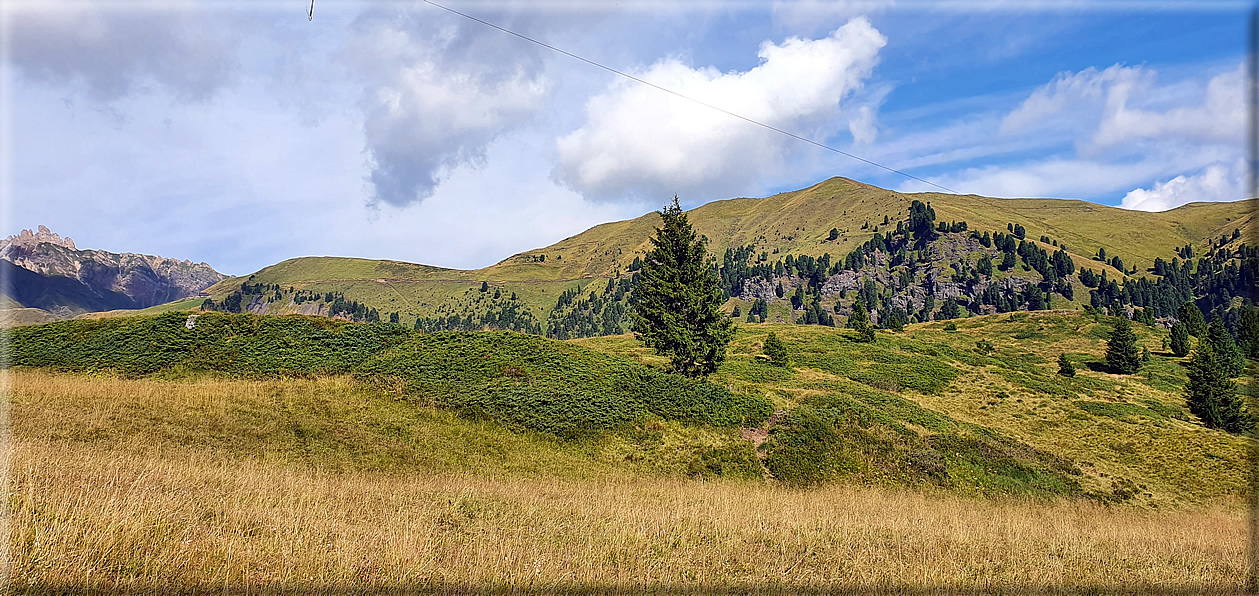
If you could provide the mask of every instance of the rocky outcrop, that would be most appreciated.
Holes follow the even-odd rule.
[[[42,305],[23,304],[27,306],[55,311],[86,312],[108,308],[143,308],[192,296],[227,277],[206,264],[157,256],[128,253],[114,253],[102,250],[79,250],[70,238],[63,238],[40,225],[37,231],[25,230],[0,242],[0,258],[20,268],[36,273],[38,277],[22,276],[13,280],[15,287],[6,289],[6,294],[13,298],[38,296]],[[59,278],[77,281],[83,288],[76,287],[74,292],[59,291],[49,292],[36,288],[16,287],[20,283],[43,283],[34,280],[55,280]],[[54,282],[57,288],[64,286],[65,282]]]

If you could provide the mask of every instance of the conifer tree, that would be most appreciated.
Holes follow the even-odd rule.
[[[637,287],[631,296],[631,317],[634,333],[643,344],[654,349],[658,354],[669,357],[674,371],[690,377],[705,376],[715,371],[725,357],[727,346],[734,334],[734,325],[720,310],[723,300],[718,278],[708,264],[705,244],[697,238],[675,195],[672,205],[665,206],[659,213],[663,224],[650,240],[653,246],[643,262]]]
[[[1251,427],[1251,420],[1247,412],[1243,409],[1241,399],[1237,396],[1235,383],[1230,379],[1225,371],[1219,355],[1210,341],[1201,341],[1190,358],[1187,368],[1188,382],[1185,387],[1187,404],[1191,412],[1209,428],[1221,429],[1233,433],[1239,433]]]
[[[874,329],[870,322],[869,315],[865,302],[859,297],[853,305],[853,314],[849,317],[847,326],[858,332],[858,340],[868,342],[874,340]]]
[[[1254,359],[1259,359],[1259,310],[1252,306],[1243,306],[1238,330],[1239,334],[1239,345],[1246,357]]]
[[[1234,378],[1239,376],[1244,372],[1245,358],[1236,345],[1232,336],[1224,325],[1221,317],[1216,316],[1212,321],[1207,330],[1205,341],[1211,343],[1219,360],[1220,365],[1229,378]]]
[[[784,344],[777,336],[775,332],[770,332],[764,344],[763,350],[766,356],[768,356],[773,364],[784,367],[789,365],[789,356]]]
[[[1075,368],[1064,352],[1059,356],[1058,361],[1060,368],[1059,374],[1068,377],[1074,377],[1076,373]]]
[[[1190,348],[1190,342],[1187,324],[1182,321],[1178,321],[1172,326],[1171,335],[1170,348],[1173,354],[1179,357],[1183,357],[1189,354]]]
[[[1182,321],[1187,325],[1186,329],[1191,336],[1198,337],[1202,337],[1207,330],[1207,326],[1205,320],[1201,311],[1193,301],[1187,301],[1177,310],[1177,320]]]
[[[1133,374],[1140,368],[1140,357],[1136,343],[1136,336],[1132,331],[1130,321],[1122,315],[1117,318],[1115,326],[1107,343],[1106,360],[1108,367],[1114,372],[1120,374]]]

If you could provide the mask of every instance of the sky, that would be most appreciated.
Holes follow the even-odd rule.
[[[657,209],[677,195],[686,209],[719,199],[768,196],[840,175],[905,193],[939,189],[997,197],[1069,198],[1157,212],[1195,201],[1232,201],[1252,194],[1246,166],[1248,2],[987,2],[483,1],[434,0],[441,5],[570,53],[559,53],[426,2],[315,1],[312,20],[309,0],[124,2],[53,0],[6,0],[1,6],[2,157],[0,235],[44,225],[84,247],[189,259],[238,276],[295,256],[327,255],[399,260],[466,269],[487,266],[518,252],[545,246],[607,221],[632,218]],[[907,177],[742,120],[714,107],[914,176]],[[646,85],[585,62],[594,62],[650,83]]]

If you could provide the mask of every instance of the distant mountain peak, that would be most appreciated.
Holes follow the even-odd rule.
[[[54,244],[72,250],[78,250],[70,236],[63,238],[43,225],[38,225],[37,231],[33,232],[28,229],[23,229],[19,234],[8,237],[0,244],[0,248],[11,245],[18,245],[27,248],[33,248],[42,243]]]
[[[227,277],[206,264],[151,255],[78,249],[72,239],[58,235],[40,224],[35,231],[25,229],[0,241],[0,262],[15,269],[9,270],[11,287],[0,288],[0,293],[25,307],[42,309],[59,316],[67,316],[90,311],[143,308],[197,295],[206,288]]]

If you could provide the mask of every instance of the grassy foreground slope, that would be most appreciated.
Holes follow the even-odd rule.
[[[1241,439],[1200,427],[1183,409],[1179,360],[1161,353],[1161,331],[1136,324],[1138,336],[1156,355],[1139,376],[1118,377],[1094,370],[1107,322],[1075,313],[1022,313],[959,320],[956,333],[930,322],[857,345],[843,331],[812,326],[742,325],[728,360],[706,388],[649,369],[657,361],[627,336],[561,342],[507,332],[419,334],[396,326],[351,324],[321,318],[204,314],[187,330],[185,314],[65,322],[13,330],[10,583],[14,590],[334,592],[365,588],[471,592],[529,585],[544,591],[626,592],[728,586],[745,591],[869,590],[1098,591],[1097,586],[1202,591],[1238,590],[1244,579],[1245,516],[1239,502],[1244,456]],[[757,359],[767,331],[784,337],[795,365],[784,370]],[[1058,378],[1054,358],[1065,350],[1081,371],[1075,379]],[[780,480],[762,480],[762,461]],[[995,345],[992,354],[976,349],[980,339]]]
[[[658,371],[658,361],[627,335],[565,342],[511,332],[420,333],[392,324],[354,324],[315,317],[275,317],[205,313],[187,327],[189,317],[177,312],[152,317],[65,321],[13,330],[10,359],[18,367],[167,379],[215,377],[254,379],[342,377],[400,408],[435,408],[502,425],[505,432],[523,432],[577,442],[616,436],[626,462],[668,449],[671,442],[713,446],[712,451],[686,449],[687,473],[757,477],[761,469],[785,484],[808,486],[837,482],[942,488],[964,494],[1086,497],[1100,502],[1130,502],[1161,506],[1201,503],[1242,494],[1243,440],[1203,427],[1187,412],[1180,390],[1186,380],[1181,360],[1161,350],[1165,330],[1137,325],[1138,336],[1154,355],[1137,376],[1112,375],[1100,364],[1110,320],[1071,312],[1040,312],[974,317],[956,322],[957,331],[944,331],[944,323],[915,324],[899,334],[882,332],[873,344],[854,342],[847,331],[811,326],[743,325],[719,373],[703,384]],[[783,369],[760,360],[760,345],[769,330],[777,330],[787,343],[794,365]],[[1066,352],[1081,371],[1073,378],[1058,376],[1056,357]],[[279,425],[284,412],[263,413]],[[976,347],[979,341],[992,343],[991,351]]]

